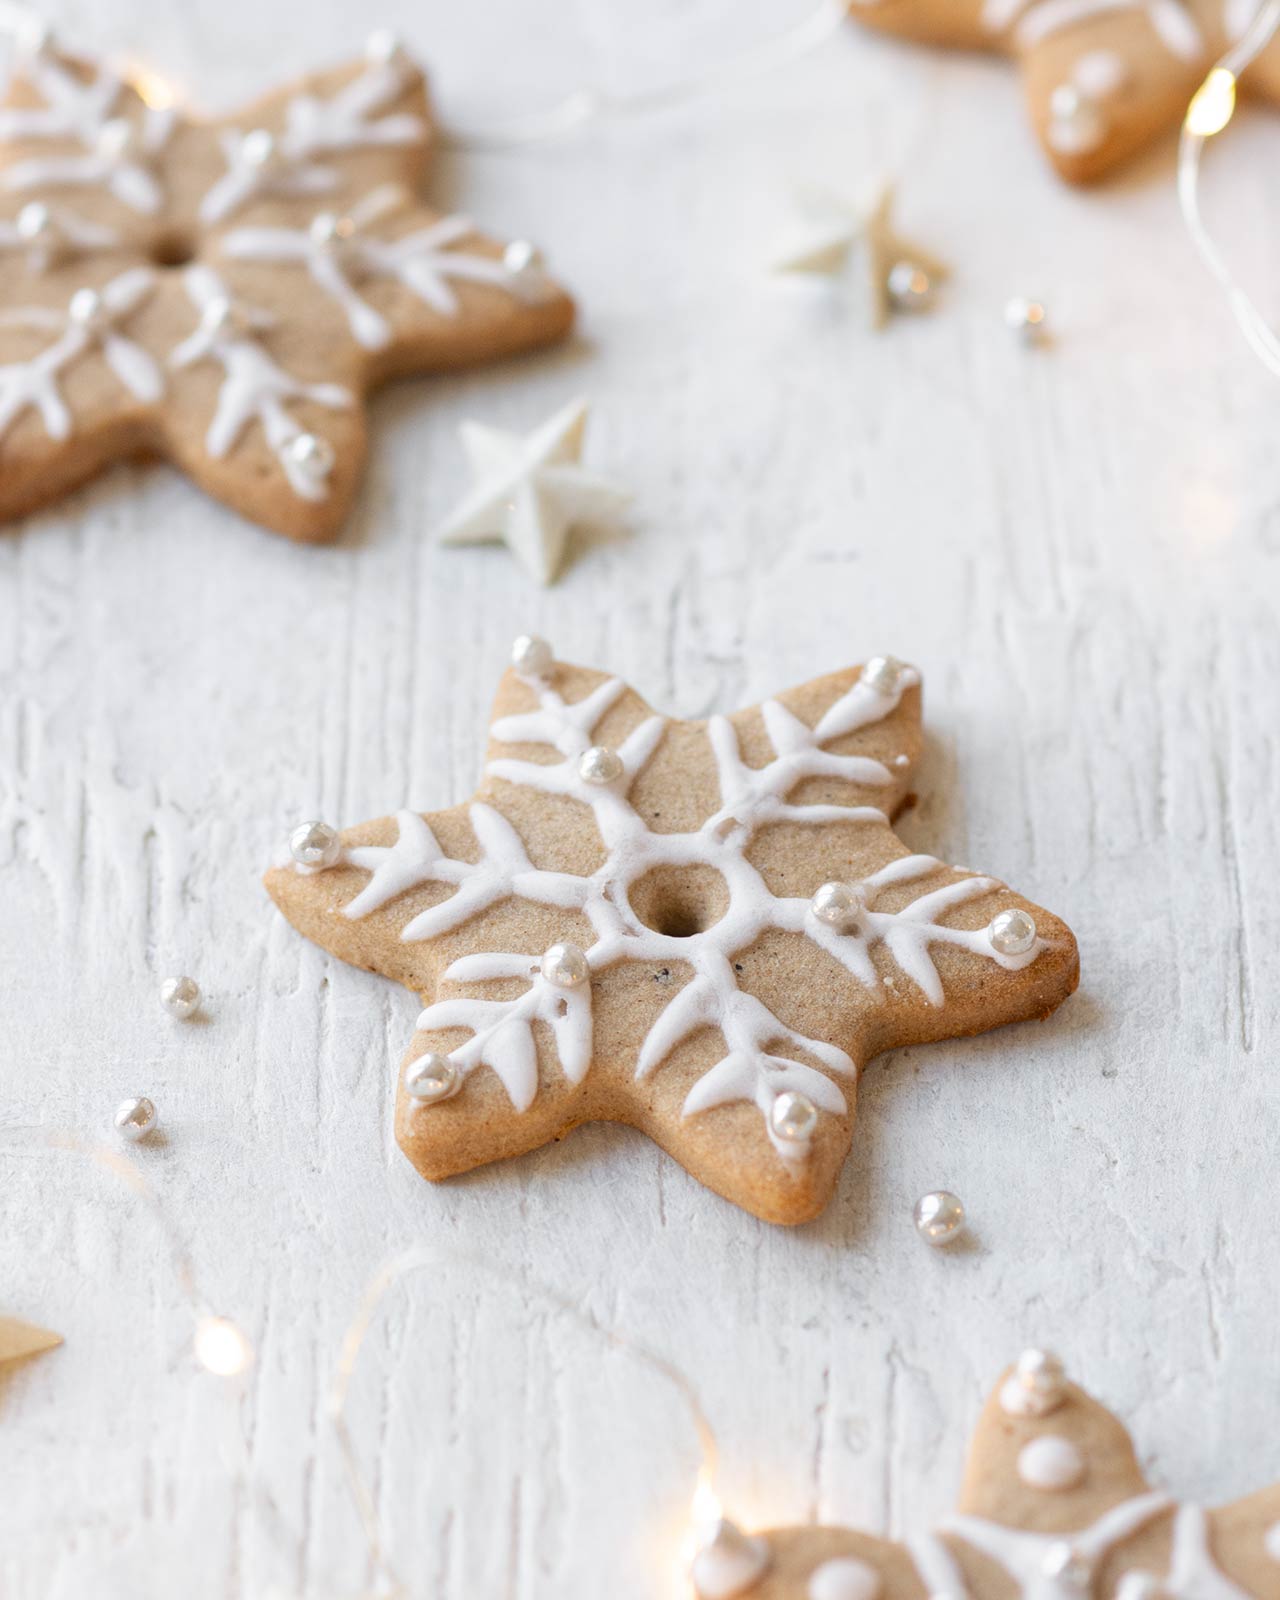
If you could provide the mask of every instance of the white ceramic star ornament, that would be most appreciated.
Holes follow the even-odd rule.
[[[892,313],[927,310],[933,303],[937,285],[949,276],[949,267],[938,257],[897,231],[891,219],[896,193],[893,184],[881,184],[868,204],[860,204],[830,192],[811,193],[804,198],[807,220],[773,262],[773,270],[779,274],[835,276],[843,273],[856,250],[860,255],[869,287],[872,321],[877,328],[884,326]]]
[[[563,567],[571,529],[609,531],[617,528],[630,497],[625,490],[580,466],[588,409],[585,399],[575,399],[526,437],[469,421],[461,424],[462,441],[476,481],[473,490],[438,532],[441,542],[455,545],[503,541],[543,585],[553,583]]]

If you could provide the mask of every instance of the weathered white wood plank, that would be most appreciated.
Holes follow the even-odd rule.
[[[1273,1159],[1277,1136],[1280,586],[1274,386],[1250,363],[1179,232],[1167,149],[1114,187],[1085,197],[1054,186],[1022,128],[1015,81],[993,63],[937,60],[856,37],[723,98],[528,151],[446,158],[435,191],[485,222],[541,239],[585,306],[581,337],[569,352],[381,396],[369,483],[351,533],[333,550],[298,550],[231,519],[165,471],[125,471],[0,539],[0,1165],[4,1307],[64,1331],[68,1344],[0,1390],[0,1591],[7,1600],[190,1598],[347,1594],[368,1575],[323,1405],[341,1334],[367,1276],[386,1256],[424,1240],[510,1263],[675,1357],[695,1381],[723,1437],[726,1496],[746,1520],[841,1517],[900,1532],[948,1505],[975,1405],[998,1360],[1032,1338],[1051,1340],[1134,1424],[1159,1479],[1225,1498],[1280,1468],[1259,1377],[1276,1366]],[[269,911],[256,875],[285,824],[310,811],[344,820],[454,800],[476,781],[490,695],[511,635],[532,625],[570,658],[605,663],[677,713],[704,714],[887,647],[923,665],[932,743],[909,841],[1002,874],[1070,918],[1083,942],[1084,989],[1053,1023],[881,1060],[865,1077],[859,1139],[831,1213],[803,1233],[771,1231],[715,1200],[637,1136],[608,1128],[439,1190],[420,1185],[390,1139],[392,1076],[416,1008],[409,996],[319,956]],[[431,1597],[669,1594],[696,1453],[678,1403],[653,1376],[532,1303],[461,1271],[414,1283],[391,1304],[357,1377],[357,1437],[399,1567]],[[776,7],[467,7],[388,0],[380,16],[439,59],[445,103],[461,119],[535,108],[582,82],[656,82],[766,30]],[[504,552],[442,552],[425,537],[464,481],[454,426],[466,414],[522,427],[581,389],[594,397],[591,459],[639,493],[632,539],[588,553],[554,592],[535,593]],[[761,272],[797,179],[853,186],[882,168],[902,168],[902,222],[957,266],[942,311],[872,338],[848,302],[779,290]],[[121,0],[104,15],[66,0],[51,13],[106,47],[141,48],[214,106],[256,93],[274,61],[322,62],[355,45],[351,7]],[[46,1130],[103,1131],[118,1097],[144,1089],[161,1107],[167,1139],[142,1156],[216,1306],[242,1321],[260,1351],[241,1406],[253,1489],[234,1488],[219,1449],[234,1434],[223,1391],[191,1370],[188,1317],[155,1225],[102,1169],[39,1145]],[[1250,116],[1214,162],[1210,203],[1226,219],[1276,215],[1275,120]],[[965,1196],[975,1243],[948,1257],[917,1245],[909,1206],[939,1182]],[[1053,350],[1022,350],[999,319],[1008,293],[1043,295],[1059,335]],[[154,999],[161,976],[189,969],[208,993],[208,1022],[174,1027]],[[1280,240],[1262,224],[1238,240],[1253,283],[1275,284]]]

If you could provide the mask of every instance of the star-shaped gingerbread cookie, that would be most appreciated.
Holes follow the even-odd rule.
[[[810,1526],[748,1536],[729,1521],[714,1521],[704,1528],[691,1573],[698,1600],[926,1600],[1217,1600],[1280,1600],[1280,1483],[1212,1512],[1149,1488],[1123,1424],[1082,1389],[1067,1381],[1056,1357],[1030,1350],[1003,1377],[978,1420],[957,1511],[933,1531],[921,1531],[900,1544],[844,1529]]]
[[[365,393],[387,378],[480,362],[560,339],[572,325],[573,303],[549,280],[529,243],[500,245],[480,235],[467,218],[430,212],[417,197],[434,134],[422,74],[391,37],[375,36],[364,59],[275,93],[234,118],[204,122],[176,113],[150,81],[127,82],[106,65],[64,52],[45,29],[26,39],[0,113],[0,517],[20,516],[124,457],[165,456],[239,513],[293,538],[319,541],[334,536],[358,487],[366,445]]]
[[[1193,95],[1216,60],[1246,32],[1260,9],[1261,0],[851,0],[852,15],[870,26],[928,43],[991,50],[1017,58],[1022,68],[1031,119],[1050,160],[1064,177],[1076,183],[1094,180],[1182,121]],[[1280,41],[1275,41],[1245,76],[1245,83],[1272,100],[1280,100]]]
[[[545,642],[523,637],[497,695],[486,776],[474,801],[425,818],[410,810],[344,832],[302,823],[266,884],[294,926],[339,957],[407,984],[425,1003],[401,1076],[396,1136],[421,1174],[435,1180],[535,1148],[590,1120],[635,1124],[711,1188],[764,1219],[791,1224],[812,1218],[826,1205],[851,1144],[857,1071],[870,1056],[896,1046],[979,1032],[1005,1022],[1046,1016],[1076,987],[1077,947],[1065,925],[993,880],[906,850],[889,823],[906,799],[921,740],[918,673],[888,657],[816,680],[749,711],[694,724],[661,718],[619,679],[554,661]]]

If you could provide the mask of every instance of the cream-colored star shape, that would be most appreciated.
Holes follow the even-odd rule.
[[[861,204],[829,191],[813,191],[803,197],[805,216],[771,264],[777,274],[835,276],[844,272],[855,255],[859,258],[866,279],[872,322],[881,328],[895,310],[921,309],[931,301],[933,289],[949,276],[949,268],[939,257],[897,231],[893,218],[896,191],[892,184],[881,185],[868,203]]]
[[[55,1348],[63,1342],[60,1335],[11,1317],[0,1316],[0,1367]]]
[[[203,121],[163,104],[157,84],[64,49],[46,29],[36,28],[21,43],[14,74],[0,109],[0,517],[23,515],[125,456],[166,456],[212,494],[255,521],[300,540],[334,536],[357,490],[367,446],[365,394],[388,378],[473,364],[556,340],[569,331],[574,309],[525,240],[504,246],[481,235],[468,218],[433,213],[417,197],[435,134],[422,73],[395,40],[378,34],[359,61],[300,81],[223,120]]]
[[[612,531],[618,527],[631,497],[626,491],[580,466],[589,405],[577,398],[528,435],[519,435],[471,421],[461,424],[462,439],[475,481],[473,489],[437,533],[442,543],[453,545],[504,542],[541,584],[552,584],[562,571],[572,531]]]
[[[900,1542],[837,1527],[812,1525],[779,1529],[752,1536],[719,1515],[712,1496],[696,1533],[691,1583],[698,1600],[957,1600],[1246,1600],[1280,1598],[1280,1483],[1210,1511],[1148,1486],[1126,1429],[1114,1415],[1064,1375],[1056,1357],[1033,1349],[1001,1377],[976,1426],[956,1514],[946,1515],[935,1529],[915,1528]]]

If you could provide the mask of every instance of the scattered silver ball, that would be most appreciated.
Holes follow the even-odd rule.
[[[623,774],[623,762],[616,752],[606,746],[594,746],[584,752],[579,761],[579,773],[583,780],[594,785],[605,786],[616,782]]]
[[[548,948],[541,959],[541,972],[544,980],[556,987],[571,988],[579,986],[589,978],[590,970],[586,955],[578,946],[568,942],[559,942]]]
[[[199,1009],[201,998],[200,989],[195,980],[188,976],[166,978],[161,985],[160,996],[162,1004],[171,1016],[183,1021],[189,1018]]]
[[[811,901],[811,911],[816,919],[837,930],[843,930],[855,925],[866,906],[866,895],[859,886],[842,882],[832,881],[824,884],[817,890]]]
[[[897,691],[904,670],[904,664],[895,657],[889,655],[873,657],[863,665],[860,682],[882,696],[889,697]]]
[[[245,135],[241,143],[241,156],[246,164],[260,169],[264,168],[274,160],[277,150],[276,139],[267,129],[253,129]]]
[[[97,331],[105,325],[106,311],[103,299],[99,292],[91,288],[81,288],[73,294],[69,303],[68,314],[72,322],[89,331]]]
[[[158,1119],[155,1104],[145,1095],[124,1100],[118,1107],[114,1116],[114,1125],[121,1136],[131,1142],[137,1142],[148,1136],[157,1126]]]
[[[513,643],[511,654],[512,666],[523,676],[533,678],[546,677],[554,663],[554,654],[549,642],[537,636],[525,634],[517,637]]]
[[[1000,955],[1014,957],[1026,954],[1035,946],[1037,937],[1036,926],[1032,917],[1023,910],[1017,908],[999,912],[988,926],[987,934],[993,949]]]
[[[770,1109],[770,1127],[777,1138],[789,1144],[804,1144],[811,1138],[818,1121],[818,1112],[813,1102],[804,1094],[794,1091],[786,1091],[778,1096]]]
[[[455,1093],[460,1084],[460,1074],[452,1058],[429,1052],[408,1063],[404,1071],[404,1084],[406,1092],[414,1099],[426,1102],[436,1102],[447,1098]]]
[[[302,432],[291,438],[284,447],[291,463],[306,476],[315,480],[327,478],[332,471],[335,461],[335,453],[332,444],[322,437],[308,432]]]
[[[505,269],[510,275],[518,277],[540,272],[544,265],[544,259],[540,250],[528,240],[519,239],[509,242],[503,252],[502,261]]]
[[[1047,332],[1047,311],[1042,303],[1022,297],[1014,297],[1007,301],[1004,310],[1004,318],[1007,328],[1028,344],[1034,344],[1043,340]]]
[[[964,1231],[966,1223],[965,1208],[959,1198],[949,1191],[934,1191],[924,1195],[917,1202],[914,1209],[914,1220],[917,1231],[930,1245],[941,1246],[950,1243]]]
[[[907,260],[896,262],[890,269],[886,282],[889,297],[895,309],[910,312],[924,311],[931,308],[936,298],[936,284],[928,272],[918,264]]]
[[[1092,1573],[1090,1565],[1086,1558],[1065,1539],[1052,1543],[1044,1554],[1041,1565],[1042,1575],[1066,1587],[1084,1593],[1091,1587]]]
[[[34,242],[49,235],[54,230],[54,219],[48,206],[42,202],[32,201],[23,206],[16,219],[16,227],[20,237],[26,242]]]
[[[341,840],[338,831],[323,821],[314,820],[300,823],[294,828],[289,837],[289,849],[294,862],[301,866],[316,869],[329,868],[337,864],[342,852]]]

